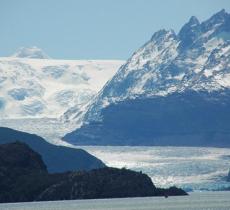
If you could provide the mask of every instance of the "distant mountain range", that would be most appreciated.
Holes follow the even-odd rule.
[[[24,58],[41,59],[49,59],[50,57],[39,48],[35,46],[29,48],[23,47],[19,48],[17,52],[12,55],[11,57],[20,58]]]
[[[175,145],[198,146],[230,146],[230,23],[230,14],[222,10],[201,24],[196,17],[192,17],[181,29],[178,34],[171,30],[161,30],[155,33],[148,42],[135,52],[104,87],[79,118],[83,119],[81,128],[74,131],[64,136],[65,140],[73,144],[82,145]],[[78,120],[79,113],[71,112],[72,119]]]
[[[30,48],[21,48],[10,57],[4,57],[0,58],[0,118],[33,118],[50,117],[57,118],[61,116],[65,111],[69,110],[73,107],[74,112],[76,113],[86,104],[90,101],[109,79],[111,79],[117,70],[123,63],[123,61],[115,60],[57,60],[51,59],[40,49],[36,47]],[[68,120],[68,112],[65,118],[65,120]]]

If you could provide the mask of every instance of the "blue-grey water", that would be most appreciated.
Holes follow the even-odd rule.
[[[169,197],[167,199],[163,197],[130,198],[116,199],[81,200],[63,201],[45,202],[20,203],[6,204],[0,204],[0,209],[3,210],[230,210],[230,192],[204,192],[200,193],[196,192],[189,196],[185,196]]]

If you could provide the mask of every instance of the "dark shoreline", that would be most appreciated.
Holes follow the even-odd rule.
[[[29,146],[24,143],[17,142],[13,143],[5,144],[0,145],[0,203],[11,202],[44,201],[65,200],[88,199],[113,198],[135,197],[160,196],[189,195],[181,189],[175,187],[171,187],[167,189],[157,188],[149,177],[141,172],[137,172],[130,170],[124,168],[120,169],[108,167],[101,168],[88,171],[69,171],[62,173],[49,173],[40,155],[32,150]]]

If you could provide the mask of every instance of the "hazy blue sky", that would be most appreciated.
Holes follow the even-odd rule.
[[[224,7],[228,13],[230,10],[230,0],[0,0],[0,56],[6,56],[11,54],[18,48],[22,46],[37,46],[45,51],[51,58],[78,59],[127,59],[134,51],[148,40],[154,32],[162,28],[169,29],[173,29],[177,32],[184,23],[193,15],[197,16],[199,20],[203,21]]]

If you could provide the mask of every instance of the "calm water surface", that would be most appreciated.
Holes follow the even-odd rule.
[[[200,193],[196,192],[189,195],[191,196],[173,197],[166,198],[162,197],[133,198],[117,199],[109,199],[87,200],[64,201],[48,202],[19,203],[9,204],[0,204],[0,209],[3,210],[230,210],[230,192],[204,192]]]

